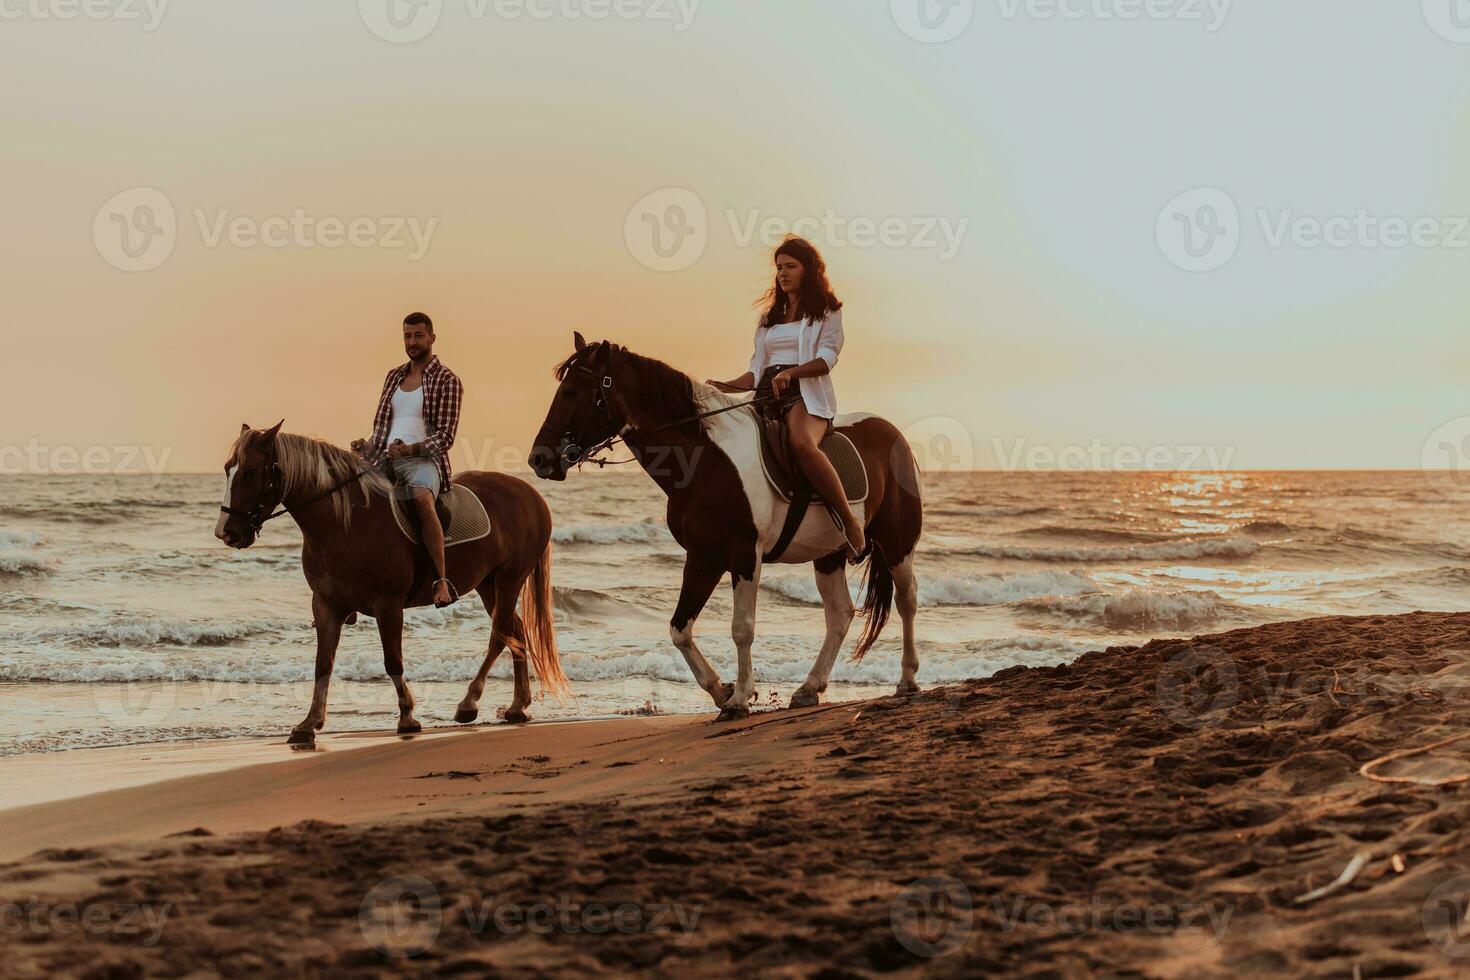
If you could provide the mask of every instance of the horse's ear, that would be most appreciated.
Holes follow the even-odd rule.
[[[582,334],[574,331],[574,335],[575,351],[580,354],[587,346]]]
[[[251,430],[251,428],[248,423],[242,423],[241,430],[242,434]]]
[[[284,423],[283,419],[271,428],[263,433],[265,443],[273,442],[276,436]]]

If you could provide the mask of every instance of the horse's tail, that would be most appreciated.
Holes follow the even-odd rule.
[[[560,697],[570,692],[569,682],[561,664],[556,644],[553,621],[553,597],[551,577],[552,546],[549,542],[523,588],[521,603],[528,658],[537,675],[542,692]]]
[[[865,592],[860,613],[866,620],[864,628],[851,657],[853,662],[859,662],[876,642],[889,618],[894,594],[894,580],[889,566],[880,547],[874,542],[865,566]]]

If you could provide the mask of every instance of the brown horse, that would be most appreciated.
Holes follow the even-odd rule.
[[[588,451],[620,436],[668,498],[667,524],[686,554],[681,593],[670,626],[672,640],[725,719],[745,716],[754,688],[751,653],[762,557],[780,537],[789,506],[768,484],[760,464],[758,423],[746,402],[720,392],[662,363],[607,343],[589,345],[577,333],[574,353],[556,369],[560,384],[528,463],[543,479],[564,480],[570,467],[587,459]],[[911,559],[923,524],[918,468],[909,444],[893,424],[871,415],[843,415],[835,420],[836,429],[851,438],[863,460],[869,483],[868,500],[855,508],[871,542],[864,607],[867,621],[852,658],[859,661],[878,639],[895,600],[903,623],[903,649],[899,696],[917,691],[918,659],[914,631],[918,592]],[[791,698],[792,707],[818,704],[855,612],[845,576],[845,536],[819,506],[811,510],[777,563],[813,563],[826,615],[826,638],[808,677]],[[724,684],[694,642],[693,623],[726,572],[734,585],[733,638],[739,660],[736,683]]]
[[[317,439],[280,432],[281,424],[260,432],[244,425],[225,462],[226,487],[215,537],[239,550],[253,545],[265,520],[289,512],[303,534],[302,567],[312,591],[312,610],[317,639],[314,695],[308,715],[291,733],[292,744],[310,743],[325,723],[328,689],[342,626],[361,612],[376,619],[383,650],[385,671],[396,688],[400,715],[398,733],[416,733],[422,729],[413,716],[415,702],[403,675],[402,642],[403,609],[431,604],[432,567],[424,550],[403,536],[391,511],[389,480],[354,454]],[[491,533],[481,540],[458,545],[447,552],[447,575],[462,594],[476,589],[491,615],[492,629],[487,655],[457,712],[456,722],[474,722],[488,672],[507,645],[514,659],[514,696],[503,717],[510,722],[524,722],[531,697],[527,661],[535,668],[543,692],[563,693],[568,687],[555,644],[552,620],[550,512],[542,497],[524,481],[497,473],[467,472],[454,479],[480,497],[490,518]],[[524,619],[515,612],[520,597]]]

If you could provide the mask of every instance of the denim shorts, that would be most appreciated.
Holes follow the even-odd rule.
[[[398,485],[397,490],[401,499],[411,499],[413,493],[407,488],[418,487],[429,489],[436,499],[440,493],[440,476],[437,466],[431,458],[419,456],[389,460]]]

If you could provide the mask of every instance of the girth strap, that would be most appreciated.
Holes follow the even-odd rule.
[[[780,558],[793,540],[806,514],[814,495],[813,487],[804,479],[800,479],[793,493],[786,519],[780,536],[769,552],[763,555],[762,562],[773,562]]]

